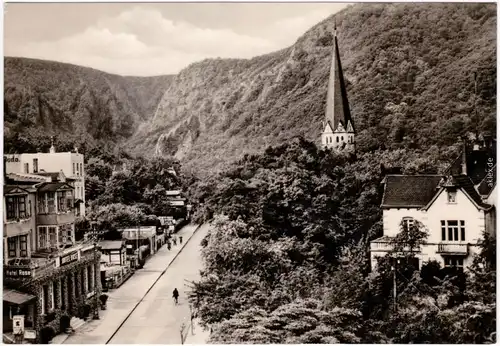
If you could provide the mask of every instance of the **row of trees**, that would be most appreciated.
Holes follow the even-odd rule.
[[[381,217],[378,206],[381,195],[380,184],[382,173],[372,162],[381,162],[388,167],[400,166],[406,172],[428,172],[432,166],[422,158],[406,153],[372,153],[357,158],[337,155],[317,149],[314,144],[299,138],[289,144],[267,149],[262,155],[246,156],[217,178],[194,184],[191,195],[203,204],[197,215],[199,221],[213,219],[213,228],[203,242],[204,269],[198,282],[193,283],[190,298],[203,324],[212,328],[211,342],[220,343],[438,343],[464,343],[491,342],[495,328],[495,290],[494,253],[491,239],[486,239],[483,253],[469,274],[449,269],[441,269],[437,263],[428,263],[420,271],[414,268],[411,254],[397,265],[397,309],[394,309],[392,264],[390,256],[381,260],[377,272],[370,272],[368,247],[370,240],[381,235]],[[426,238],[425,231],[403,230],[399,240],[415,248]]]

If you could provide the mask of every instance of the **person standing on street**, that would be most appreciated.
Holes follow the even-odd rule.
[[[182,245],[183,239],[183,237],[181,236],[179,236],[179,240],[181,245]]]
[[[178,292],[177,288],[174,288],[173,293],[173,297],[175,301],[176,306],[178,303],[179,292]]]

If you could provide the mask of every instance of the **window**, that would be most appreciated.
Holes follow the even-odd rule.
[[[29,165],[30,164],[26,163],[24,165],[24,170],[25,172],[23,173],[29,173]]]
[[[66,206],[67,210],[71,210],[73,207],[73,203],[72,192],[70,191],[66,191]]]
[[[19,196],[21,197],[17,197],[18,204],[19,218],[23,219],[27,217],[26,206],[26,197],[24,196]]]
[[[38,171],[38,159],[36,158],[34,159],[33,160],[33,173],[37,173]]]
[[[47,285],[44,285],[42,288],[42,298],[43,296],[42,303],[42,314],[44,314],[48,312],[49,310],[48,302],[49,294],[48,290],[49,290]]]
[[[47,202],[47,212],[50,213],[54,213],[55,211],[55,193],[53,192],[49,192],[46,194]]]
[[[445,241],[465,241],[465,220],[456,221],[458,220],[441,220],[442,240]],[[460,221],[460,226],[458,225]]]
[[[414,223],[414,219],[411,217],[404,217],[402,221],[403,225],[403,227],[407,230],[411,229],[412,226],[413,228]]]
[[[48,235],[47,232],[47,227],[46,227],[43,226],[38,228],[38,238],[39,242],[38,243],[38,247],[42,249],[47,248]]]
[[[28,257],[27,246],[27,236],[25,235],[21,235],[19,239],[20,239],[20,257]]]
[[[55,227],[48,227],[49,243],[49,247],[56,247],[57,245],[57,228]]]
[[[342,135],[341,140],[344,141],[344,137]]]
[[[76,175],[78,176],[80,172],[79,171],[79,165],[80,164],[76,163]]]
[[[75,175],[75,163],[73,163],[73,175]]]
[[[93,291],[92,280],[91,266],[89,266],[85,269],[87,269],[87,291],[89,292]]]
[[[8,238],[8,254],[9,258],[12,258],[17,256],[16,246],[17,241],[17,237],[10,237],[12,238]]]
[[[448,190],[447,193],[447,199],[448,203],[456,203],[456,198],[457,194],[456,190]]]
[[[450,256],[445,256],[447,257],[444,257],[445,266],[448,267],[453,266],[461,268],[463,268],[463,258],[458,258]]]
[[[51,282],[50,285],[50,290],[51,304],[50,309],[51,311],[54,310],[55,306],[55,290],[56,288],[54,282]]]
[[[68,210],[67,207],[68,206],[66,200],[66,192],[64,191],[58,191],[57,194],[57,202],[58,212],[65,212]]]
[[[336,140],[337,144],[339,141],[339,137],[337,135]]]
[[[11,220],[16,219],[16,211],[15,198],[13,197],[7,197],[6,201],[7,205],[7,220]]]
[[[7,220],[15,220],[19,218],[24,218],[28,217],[28,214],[26,210],[26,197],[24,196],[11,196],[6,198]]]
[[[83,177],[83,163],[80,163],[80,173]]]

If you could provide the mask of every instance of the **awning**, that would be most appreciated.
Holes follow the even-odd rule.
[[[13,304],[17,305],[21,305],[26,303],[34,299],[36,299],[36,296],[20,292],[15,290],[7,289],[3,288],[3,301]]]

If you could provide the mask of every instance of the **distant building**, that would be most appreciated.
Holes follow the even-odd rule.
[[[56,152],[53,144],[50,149],[49,153],[26,153],[5,155],[5,167],[6,173],[40,174],[54,178],[62,171],[65,177],[71,178],[71,184],[74,188],[75,203],[78,205],[78,214],[85,216],[85,184],[84,161],[84,156],[75,149],[75,152]]]
[[[393,239],[401,230],[401,225],[408,227],[414,225],[416,221],[420,222],[429,234],[425,244],[421,246],[416,255],[419,260],[419,267],[424,262],[435,260],[445,266],[456,266],[465,268],[472,263],[473,255],[480,252],[478,244],[485,232],[492,234],[496,233],[496,199],[495,152],[479,146],[463,149],[459,158],[453,162],[444,175],[387,175],[384,179],[384,192],[381,206],[383,213],[383,237],[371,241],[371,254],[372,268],[376,266],[377,258],[393,252]]]
[[[333,55],[331,64],[326,106],[325,119],[323,126],[323,131],[321,135],[321,142],[323,147],[332,149],[336,151],[355,152],[355,130],[350,111],[347,95],[347,91],[344,79],[341,62],[336,30],[335,27],[333,47]]]

